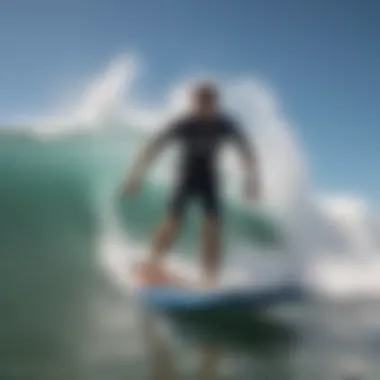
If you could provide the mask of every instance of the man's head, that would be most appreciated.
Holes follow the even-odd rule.
[[[218,111],[219,105],[219,96],[217,86],[212,82],[208,81],[204,81],[199,83],[195,85],[192,91],[192,104],[194,113],[202,117],[211,117],[215,115]]]

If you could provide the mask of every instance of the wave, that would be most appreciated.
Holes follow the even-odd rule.
[[[6,236],[31,236],[16,215],[24,215],[27,208],[30,221],[46,216],[46,230],[59,229],[60,241],[67,241],[67,234],[76,226],[77,238],[90,225],[97,225],[98,232],[90,236],[104,257],[136,253],[131,239],[145,240],[160,217],[170,179],[165,163],[171,163],[170,153],[152,171],[151,182],[131,209],[125,210],[126,204],[119,200],[115,192],[135,154],[147,135],[163,124],[166,120],[187,107],[185,93],[193,78],[183,80],[162,97],[166,101],[147,106],[135,97],[136,61],[127,57],[120,57],[90,83],[74,105],[48,116],[38,117],[33,120],[15,120],[8,126],[1,128],[0,145],[0,165],[2,175],[0,201],[2,205],[2,230]],[[219,78],[225,97],[225,106],[239,118],[258,147],[264,191],[263,207],[271,213],[281,226],[286,238],[286,247],[274,249],[275,253],[256,248],[251,234],[255,227],[255,209],[247,210],[239,204],[237,196],[239,176],[236,159],[231,151],[224,155],[223,168],[229,174],[228,205],[230,216],[228,227],[228,240],[231,244],[228,268],[232,278],[276,278],[302,273],[302,280],[325,293],[340,295],[378,295],[380,289],[378,257],[379,247],[379,217],[364,199],[344,196],[319,198],[310,181],[307,161],[273,90],[263,81],[255,77],[233,78]],[[194,218],[178,249],[182,251],[194,251],[198,224]],[[144,215],[147,207],[151,211],[149,220],[138,220],[138,215]],[[60,213],[47,212],[56,208]],[[127,235],[128,243],[120,235]],[[180,254],[185,262],[189,259]],[[45,227],[41,221],[41,231]]]

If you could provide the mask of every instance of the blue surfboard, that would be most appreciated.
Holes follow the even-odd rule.
[[[244,290],[240,289],[212,291],[207,291],[189,290],[161,287],[141,287],[138,291],[138,296],[147,306],[164,311],[202,311],[215,309],[232,308],[264,308],[278,303],[300,301],[304,299],[305,295],[300,286],[291,285],[274,287],[266,289],[256,289]]]

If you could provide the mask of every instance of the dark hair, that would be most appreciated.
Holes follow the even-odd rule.
[[[194,89],[194,95],[201,98],[208,100],[217,100],[219,94],[218,93],[217,85],[210,81],[205,81],[197,84]]]

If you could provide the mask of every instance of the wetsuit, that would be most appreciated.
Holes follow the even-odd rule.
[[[160,137],[160,142],[176,141],[180,146],[181,152],[178,170],[178,180],[173,194],[169,202],[169,214],[177,218],[181,218],[189,200],[194,198],[200,200],[203,210],[208,217],[218,218],[220,213],[220,196],[218,180],[217,166],[218,153],[222,144],[228,140],[232,140],[245,150],[247,141],[233,121],[224,116],[218,116],[211,120],[205,120],[199,119],[194,116],[186,116],[169,126]]]

